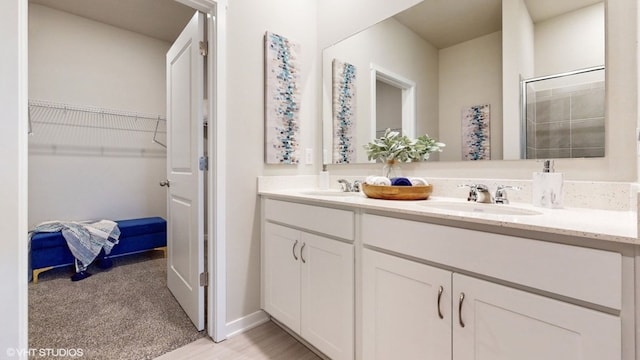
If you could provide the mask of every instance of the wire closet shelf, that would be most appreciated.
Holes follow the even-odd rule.
[[[29,132],[32,137],[30,143],[31,148],[50,148],[55,150],[61,148],[99,148],[103,150],[130,150],[158,152],[158,148],[149,145],[154,143],[166,149],[166,117],[159,115],[154,115],[89,106],[83,106],[32,99],[29,103]]]

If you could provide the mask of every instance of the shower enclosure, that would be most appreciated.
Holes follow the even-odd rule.
[[[558,158],[604,157],[605,151],[605,66],[597,66],[563,73],[521,80],[521,156],[527,159]]]

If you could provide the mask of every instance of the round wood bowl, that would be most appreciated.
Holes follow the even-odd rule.
[[[396,200],[423,200],[427,199],[433,190],[433,185],[401,186],[372,185],[364,183],[362,186],[363,191],[367,197],[379,199]]]

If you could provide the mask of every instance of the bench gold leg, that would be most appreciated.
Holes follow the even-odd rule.
[[[164,256],[166,259],[167,255],[167,247],[165,246],[166,247],[161,247],[153,249],[154,250],[158,250],[163,251]]]
[[[38,283],[38,278],[40,273],[53,269],[54,267],[50,266],[52,267],[48,267],[37,269],[32,270],[33,278],[33,283],[36,284]]]

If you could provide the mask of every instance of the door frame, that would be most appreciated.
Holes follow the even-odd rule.
[[[4,188],[4,192],[15,192],[16,196],[10,197],[0,208],[0,213],[15,213],[16,224],[10,223],[5,234],[7,251],[15,250],[17,261],[9,263],[8,274],[1,276],[0,283],[3,287],[3,294],[12,294],[16,297],[7,301],[8,308],[0,314],[7,329],[16,328],[16,330],[0,331],[0,347],[1,355],[12,350],[20,351],[28,348],[28,285],[26,280],[28,276],[27,266],[29,254],[27,250],[28,214],[28,21],[28,2],[21,0],[14,0],[0,5],[0,17],[3,21],[2,30],[8,30],[7,36],[0,36],[0,42],[6,49],[14,51],[12,55],[6,55],[3,60],[8,59],[7,65],[12,74],[0,88],[0,107],[8,115],[7,122],[15,116],[16,123],[2,128],[8,131],[0,136],[3,140],[15,138],[8,143],[9,148],[16,151],[16,161],[11,160],[8,165],[17,172],[8,178],[8,188]],[[10,279],[14,274],[18,278],[14,280]],[[5,317],[13,312],[14,316]],[[5,226],[0,226],[4,230]]]
[[[401,105],[402,117],[401,122],[402,130],[402,134],[412,138],[416,137],[417,117],[417,100],[416,83],[410,79],[382,67],[374,63],[370,63],[370,116],[372,125],[370,135],[372,139],[378,138],[376,122],[377,105],[376,82],[380,81],[400,89],[401,91]]]
[[[207,232],[210,243],[207,252],[208,259],[207,270],[210,274],[207,285],[207,331],[214,341],[219,342],[227,338],[226,318],[226,225],[224,219],[226,200],[225,192],[226,184],[223,171],[226,165],[224,154],[226,133],[226,96],[224,90],[226,86],[226,28],[228,0],[174,0],[207,14],[208,29],[207,85],[210,93],[206,106],[210,116],[207,136],[209,140],[207,150],[210,158],[209,173],[205,186],[209,188],[207,202],[208,215],[207,220]],[[21,138],[22,145],[18,152],[18,167],[21,171],[20,191],[22,199],[26,199],[28,180],[27,170],[28,166],[27,132],[28,102],[28,6],[26,1],[15,0],[19,7],[17,36],[19,63],[17,87],[18,110],[18,127],[25,130]],[[20,300],[18,311],[18,347],[28,349],[28,323],[27,304],[28,288],[25,281],[27,277],[26,265],[28,261],[28,251],[18,253],[20,269],[16,269],[19,284],[17,296]],[[28,206],[25,200],[19,207],[18,217],[19,229],[26,234],[27,228]],[[17,240],[22,248],[26,249],[26,238]]]
[[[227,338],[226,318],[226,225],[224,218],[226,199],[226,182],[224,176],[226,161],[224,156],[226,144],[226,96],[224,91],[226,84],[226,40],[227,0],[174,0],[207,14],[207,37],[208,41],[207,74],[206,84],[208,89],[207,110],[209,115],[207,130],[207,151],[209,158],[209,175],[205,184],[207,190],[207,238],[210,244],[207,248],[207,259],[206,270],[209,274],[207,286],[207,331],[216,343],[222,341]]]

